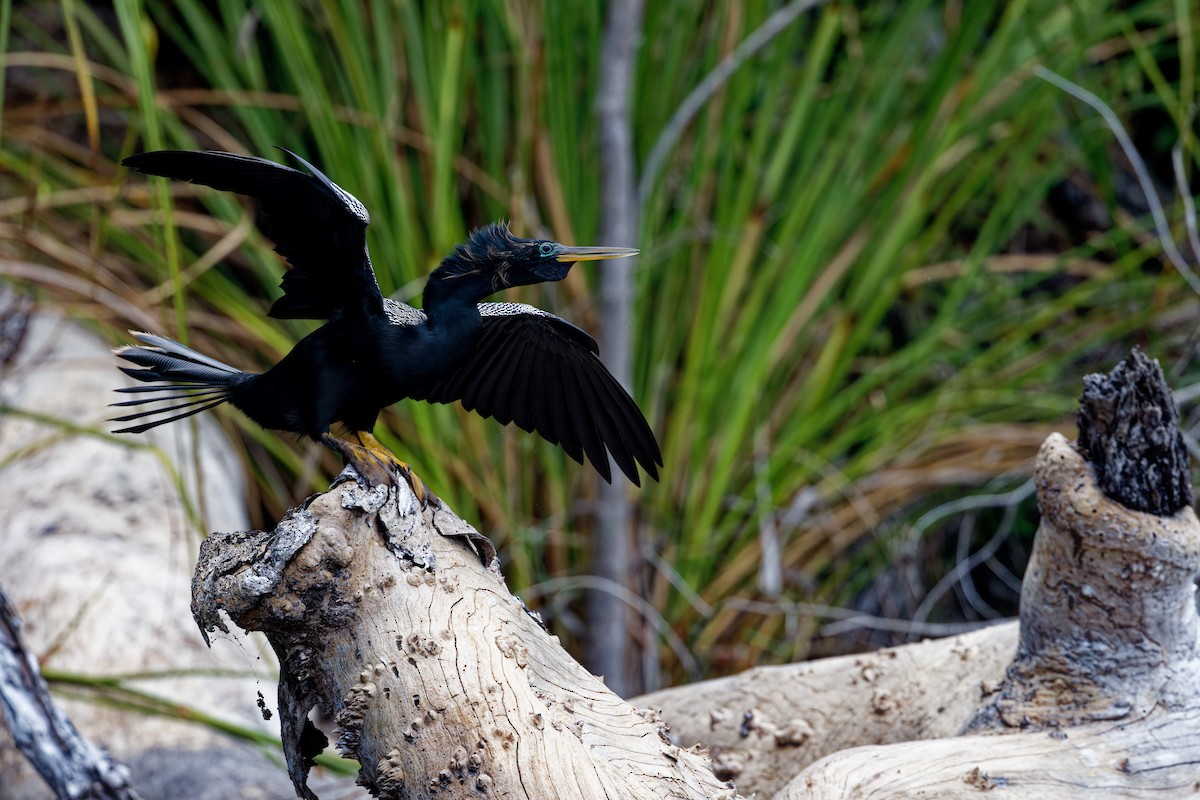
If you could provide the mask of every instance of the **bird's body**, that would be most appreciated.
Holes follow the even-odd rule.
[[[354,320],[338,315],[299,342],[281,361],[264,373],[249,378],[230,398],[231,403],[264,427],[317,438],[338,421],[353,430],[372,430],[380,410],[412,395],[413,388],[436,379],[455,359],[440,361],[424,356],[438,349],[470,348],[472,335],[455,337],[454,341],[429,331],[424,319],[397,321],[375,315]]]
[[[505,287],[564,278],[574,261],[620,257],[635,252],[619,248],[573,248],[546,241],[521,239],[499,224],[475,230],[430,276],[420,309],[382,297],[366,250],[365,231],[370,219],[361,203],[294,154],[311,175],[265,160],[224,153],[167,151],[136,155],[124,162],[139,172],[182,179],[252,196],[260,201],[260,226],[292,265],[283,282],[284,294],[269,312],[275,317],[327,319],[325,324],[299,342],[279,363],[260,375],[241,372],[162,337],[136,333],[143,345],[117,351],[138,368],[123,368],[135,378],[156,385],[128,387],[139,398],[120,405],[143,405],[158,400],[188,402],[126,414],[120,421],[146,420],[122,430],[138,432],[228,401],[263,427],[308,436],[344,454],[369,480],[381,480],[398,463],[370,434],[382,409],[407,398],[438,402],[461,401],[467,409],[536,431],[581,463],[584,453],[605,479],[610,479],[607,452],[634,483],[639,483],[637,463],[654,478],[662,459],[654,436],[637,406],[603,366],[595,343],[585,332],[551,314],[525,304],[480,302]],[[339,423],[349,433],[334,435]]]

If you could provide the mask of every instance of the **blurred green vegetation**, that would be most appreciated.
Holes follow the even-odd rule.
[[[663,619],[639,618],[649,685],[659,669],[667,683],[843,648],[809,604],[905,616],[960,556],[990,538],[1004,512],[981,515],[978,534],[943,523],[914,529],[913,522],[945,500],[1020,486],[1047,430],[1068,428],[1083,373],[1111,368],[1133,342],[1163,360],[1176,384],[1190,377],[1197,299],[1165,263],[1110,134],[1093,112],[1031,74],[1039,63],[1096,91],[1131,125],[1153,166],[1181,139],[1189,172],[1198,158],[1189,113],[1196,99],[1198,20],[1187,0],[958,2],[825,3],[787,28],[713,95],[668,158],[642,208],[634,338],[635,394],[664,445],[664,479],[637,494],[640,564],[632,584]],[[165,147],[229,149],[271,157],[273,144],[301,152],[371,209],[370,245],[383,292],[417,303],[424,276],[470,227],[504,216],[519,233],[594,245],[599,213],[595,98],[604,7],[599,1],[491,0],[425,3],[372,0],[116,0],[111,7],[64,0],[16,3],[7,48],[0,173],[0,272],[22,278],[118,343],[133,324],[127,302],[206,353],[255,371],[281,357],[309,325],[266,318],[283,267],[238,199],[185,185],[131,178],[117,163],[130,152]],[[569,647],[578,645],[579,606],[597,478],[550,445],[450,407],[405,403],[387,413],[378,435],[442,497],[498,542],[512,587],[540,599]],[[667,0],[647,4],[634,105],[634,143],[642,161],[686,94],[783,2]],[[263,431],[233,412],[220,417],[243,443],[260,525],[327,482],[339,465],[320,449]],[[515,294],[595,329],[587,265],[562,284]],[[779,595],[762,591],[763,541],[779,543],[768,564],[783,580]],[[943,602],[930,619],[969,620],[979,615]],[[1032,535],[1024,503],[1014,540]]]

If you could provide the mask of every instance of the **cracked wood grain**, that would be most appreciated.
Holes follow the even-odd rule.
[[[1027,798],[1031,800],[1076,800],[1080,798],[1175,798],[1195,795],[1200,753],[1200,711],[1194,710],[1115,724],[1027,732],[1003,736],[969,736],[900,745],[860,747],[818,762],[791,782],[776,798],[867,798],[886,800],[918,797],[948,800]]]

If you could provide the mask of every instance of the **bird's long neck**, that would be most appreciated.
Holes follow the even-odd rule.
[[[461,261],[452,255],[443,260],[442,264],[430,275],[423,294],[423,309],[429,318],[431,327],[437,329],[457,327],[463,323],[478,325],[479,315],[477,304],[496,291],[492,281],[493,271],[480,268],[480,264]]]

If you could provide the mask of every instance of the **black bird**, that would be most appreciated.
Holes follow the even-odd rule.
[[[392,470],[405,474],[423,499],[421,482],[371,435],[380,410],[406,397],[444,404],[460,400],[465,408],[539,434],[582,464],[584,454],[604,479],[611,482],[607,452],[634,485],[640,485],[637,464],[654,479],[662,462],[657,440],[638,407],[600,361],[595,340],[573,324],[527,304],[479,302],[508,287],[564,279],[574,262],[620,258],[638,251],[613,247],[573,247],[546,240],[519,238],[500,222],[475,230],[429,275],[420,309],[382,297],[365,243],[369,216],[363,205],[301,157],[284,150],[305,172],[264,159],[221,152],[163,151],[133,155],[122,162],[138,173],[178,179],[250,196],[259,202],[258,226],[292,267],[281,281],[284,293],[268,312],[275,318],[326,319],[327,323],[299,342],[278,364],[260,375],[242,372],[163,337],[134,332],[141,345],[119,348],[118,356],[138,366],[121,370],[150,385],[117,389],[139,396],[117,406],[139,406],[161,401],[184,401],[117,417],[114,421],[146,420],[117,431],[136,433],[229,402],[265,428],[309,436],[343,455],[368,482],[389,483]]]

